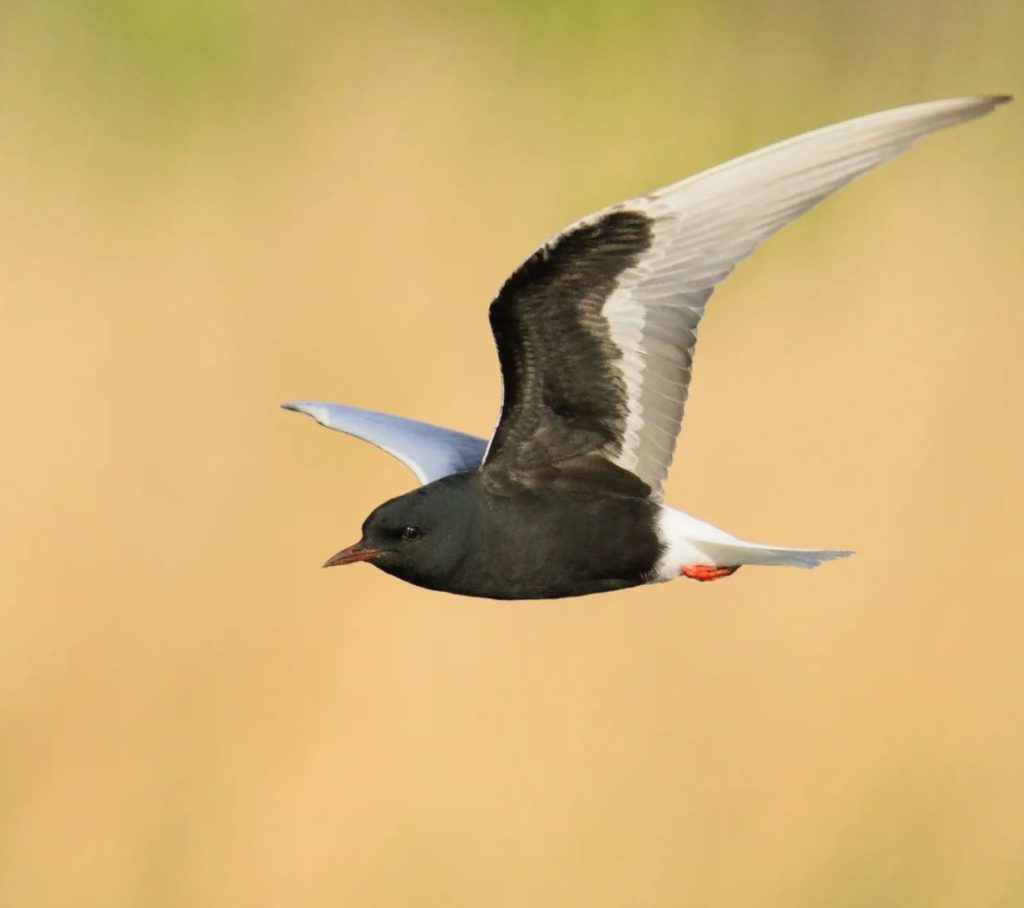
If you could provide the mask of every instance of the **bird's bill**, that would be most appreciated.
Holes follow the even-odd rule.
[[[328,567],[342,565],[371,560],[382,552],[378,549],[370,548],[363,545],[361,541],[338,552],[330,558],[324,563],[323,567]]]

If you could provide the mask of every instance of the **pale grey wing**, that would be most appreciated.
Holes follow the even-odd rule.
[[[452,474],[476,470],[480,465],[488,443],[484,439],[410,419],[338,404],[302,401],[285,403],[282,408],[308,414],[321,425],[367,441],[395,457],[412,470],[423,485]]]
[[[808,133],[748,154],[655,192],[607,209],[570,227],[566,233],[607,218],[612,212],[634,212],[648,216],[652,233],[649,245],[622,274],[601,308],[612,340],[622,353],[616,364],[625,386],[627,405],[624,436],[602,449],[605,458],[640,477],[652,489],[652,497],[660,498],[672,458],[686,400],[698,324],[715,286],[761,242],[851,180],[908,149],[918,139],[934,131],[978,117],[1009,98],[1003,97],[967,97],[918,104],[854,119]]]

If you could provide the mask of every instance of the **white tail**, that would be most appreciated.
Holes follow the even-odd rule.
[[[664,548],[661,558],[652,573],[651,581],[666,581],[677,578],[684,568],[694,566],[730,567],[743,565],[788,566],[810,569],[824,562],[854,554],[847,550],[821,550],[768,546],[743,540],[676,509],[663,507],[657,523],[657,531]]]
[[[816,567],[826,561],[846,557],[854,553],[849,550],[822,550],[774,547],[736,540],[731,543],[693,540],[693,544],[702,551],[718,566],[748,565],[789,566],[808,569]]]

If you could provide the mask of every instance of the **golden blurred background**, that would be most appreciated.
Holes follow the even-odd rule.
[[[1024,6],[1016,0],[825,4],[804,0],[769,3],[469,2],[338,4],[317,0],[8,0],[0,9],[0,366],[6,427],[1,447],[0,906],[345,906],[351,908],[711,906],[1007,908],[1024,905],[1024,581],[1019,572],[1023,541],[1024,130],[1018,102],[979,122],[937,136],[793,225],[737,271],[710,306],[669,500],[742,536],[784,544],[857,548],[856,558],[811,572],[749,569],[710,586],[686,582],[556,603],[498,603],[427,593],[366,567],[320,571],[376,504],[413,486],[413,476],[380,452],[276,408],[284,399],[327,398],[489,434],[501,395],[485,307],[505,276],[538,242],[578,216],[784,136],[858,114],[932,97],[1021,90]]]

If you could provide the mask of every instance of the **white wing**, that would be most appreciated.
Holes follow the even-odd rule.
[[[698,325],[714,288],[760,243],[850,181],[898,155],[926,134],[982,116],[1007,97],[967,97],[918,104],[850,120],[774,144],[649,194],[615,205],[573,224],[542,247],[506,282],[490,310],[503,373],[506,399],[484,471],[523,477],[537,471],[548,476],[552,468],[593,474],[595,459],[602,459],[644,481],[654,499],[660,499],[673,454],[687,396]]]
[[[628,414],[621,448],[608,459],[643,478],[658,498],[669,469],[687,395],[698,324],[714,288],[764,240],[853,179],[900,154],[929,133],[981,116],[1009,98],[992,96],[958,98],[917,104],[845,121],[761,149],[611,209],[641,212],[653,220],[651,245],[621,277],[602,311],[622,358],[617,362],[626,388]]]
[[[484,439],[414,420],[337,404],[304,401],[284,403],[282,408],[308,414],[321,425],[367,441],[395,457],[412,470],[423,485],[452,474],[471,471],[479,467],[487,446]]]

